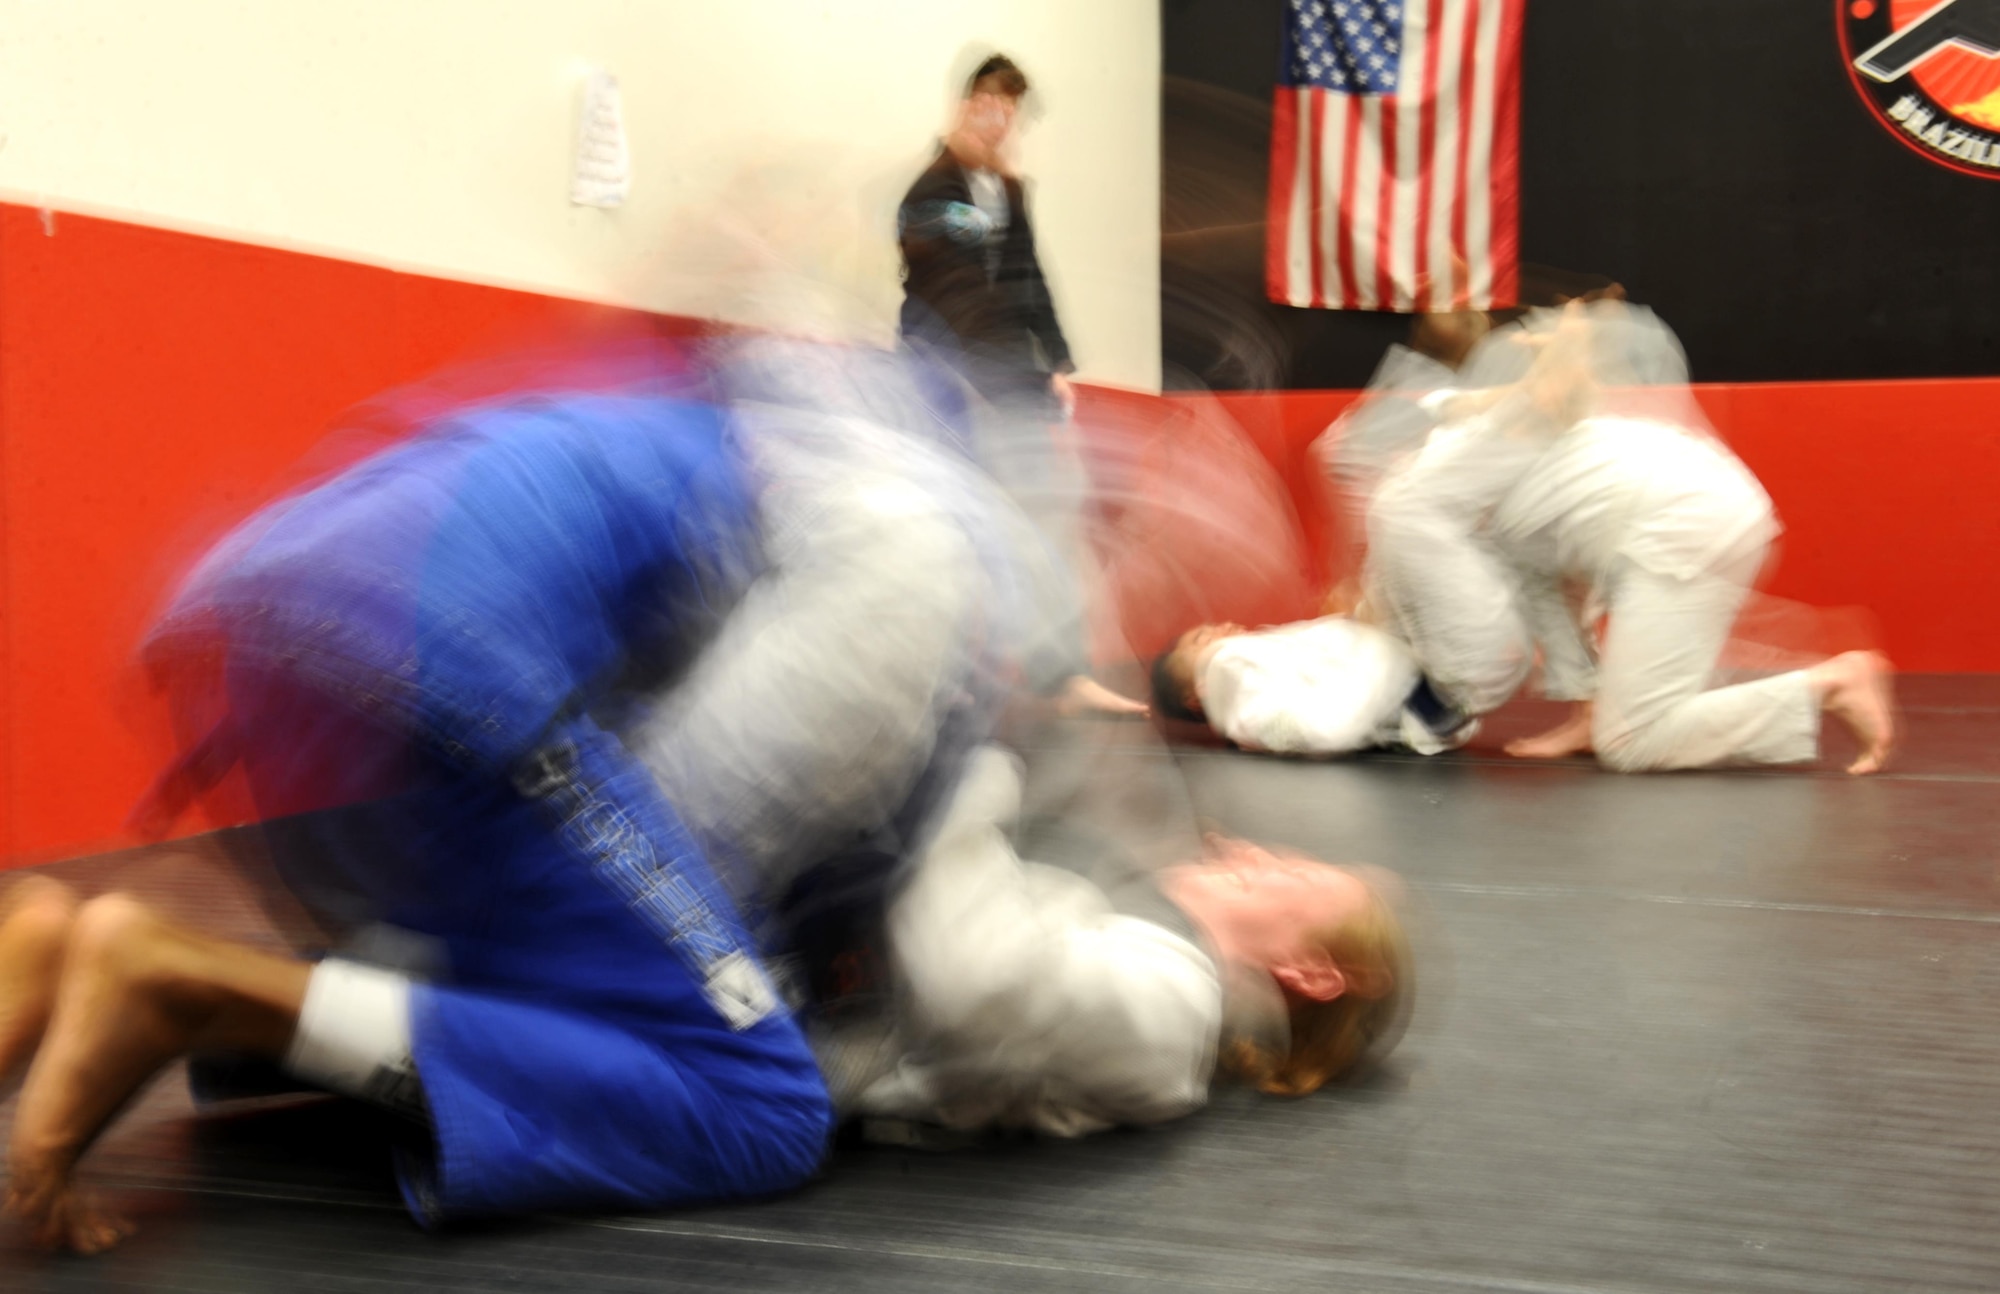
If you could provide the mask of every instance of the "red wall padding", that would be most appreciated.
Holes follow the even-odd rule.
[[[122,823],[164,752],[127,661],[136,638],[170,582],[203,547],[298,474],[297,464],[345,408],[462,354],[547,329],[590,326],[622,312],[98,219],[57,213],[51,235],[36,210],[0,204],[0,741],[0,860],[14,863],[93,852],[129,843]],[[2000,577],[1992,560],[1997,522],[1989,497],[2000,476],[2000,380],[1710,388],[1702,394],[1717,425],[1765,481],[1791,530],[1773,591],[1811,603],[1871,606],[1898,666],[1916,670],[2000,670]],[[1293,564],[1294,578],[1275,578],[1270,563],[1214,592],[1210,608],[1244,620],[1297,615],[1341,568],[1339,539],[1306,451],[1312,438],[1355,398],[1344,392],[1225,395],[1189,414],[1184,398],[1087,391],[1084,411],[1179,430],[1140,470],[1175,473],[1174,445],[1206,445],[1198,465],[1232,462],[1216,450],[1217,411],[1236,422],[1269,471],[1240,456],[1228,498],[1269,501],[1273,514],[1255,521],[1257,543]],[[1163,610],[1151,636],[1171,632]]]
[[[0,659],[0,859],[18,862],[96,851],[127,843],[122,821],[154,774],[165,746],[145,729],[150,714],[127,663],[136,639],[172,580],[204,547],[293,477],[302,455],[319,443],[335,416],[364,398],[429,371],[473,344],[591,317],[591,308],[532,294],[437,280],[334,260],[57,212],[51,235],[34,209],[0,204],[0,562],[5,631]]]
[[[2000,672],[2000,516],[1992,498],[2000,486],[2000,379],[1978,379],[1702,386],[1696,392],[1715,427],[1764,483],[1787,529],[1766,592],[1818,608],[1866,608],[1879,640],[1899,669],[1912,672]],[[1342,575],[1342,539],[1307,447],[1355,397],[1352,392],[1294,392],[1219,396],[1284,479],[1299,510],[1309,564],[1322,582]]]
[[[1788,529],[1769,592],[1815,606],[1863,606],[1873,613],[1882,642],[1899,669],[1916,672],[2000,672],[2000,516],[1993,499],[2000,482],[2000,379],[1720,386],[1698,392],[1715,426],[1763,482]]]

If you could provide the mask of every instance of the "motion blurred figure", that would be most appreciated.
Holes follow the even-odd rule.
[[[1712,686],[1722,649],[1780,528],[1769,498],[1753,475],[1708,429],[1682,386],[1647,391],[1633,415],[1618,411],[1616,385],[1632,376],[1685,370],[1676,341],[1653,317],[1615,305],[1566,313],[1519,389],[1557,435],[1501,502],[1489,522],[1494,540],[1521,575],[1523,600],[1545,659],[1574,672],[1562,690],[1578,699],[1571,717],[1554,731],[1510,745],[1513,755],[1550,758],[1592,749],[1605,766],[1622,771],[1804,762],[1817,758],[1822,713],[1850,727],[1861,749],[1847,771],[1867,774],[1882,768],[1895,738],[1886,660],[1874,653],[1850,651],[1812,667],[1730,686]],[[1580,607],[1596,604],[1609,618],[1597,660]],[[1582,603],[1565,596],[1565,582],[1591,590]]]
[[[1275,854],[1244,842],[1211,841],[1208,854],[1147,875],[1155,900],[1139,914],[1115,908],[1103,889],[1070,870],[1023,859],[1017,847],[1024,790],[1021,763],[997,746],[978,754],[889,916],[888,933],[899,1002],[893,1066],[841,1095],[855,1113],[932,1123],[955,1129],[1022,1129],[1070,1137],[1120,1124],[1150,1124],[1183,1116],[1203,1106],[1219,1061],[1265,1092],[1303,1096],[1387,1053],[1400,1036],[1416,991],[1408,950],[1386,875]],[[1227,1027],[1231,1019],[1257,1019],[1263,1005],[1275,1028]]]
[[[1027,769],[995,743],[1020,657],[1034,650],[1048,555],[1013,505],[943,438],[925,434],[955,407],[921,367],[862,351],[763,340],[738,348],[720,380],[759,480],[768,565],[709,649],[633,734],[635,748],[754,908],[771,912],[772,948],[801,970],[809,1029],[842,1115],[968,1130],[1018,1127],[1062,1135],[1180,1116],[1202,1105],[1225,1029],[1224,982],[1242,983],[1280,1019],[1237,1053],[1258,1081],[1305,1091],[1392,1046],[1414,991],[1400,927],[1374,882],[1299,859],[1269,868],[1270,894],[1257,931],[1174,881],[1203,850],[1177,771],[1132,733],[1064,719],[1035,704],[1014,704],[1003,725],[1033,756]],[[1320,1016],[1352,1018],[1334,1047]],[[1284,1004],[1296,1002],[1301,1020],[1296,1058]],[[1335,985],[1323,971],[1330,958],[1353,971]],[[1249,876],[1250,846],[1223,851]],[[1321,902],[1302,874],[1339,895]]]
[[[905,264],[905,293],[900,325],[905,339],[919,339],[953,362],[986,400],[1007,413],[1054,421],[1066,415],[1073,400],[1067,376],[1074,368],[1038,258],[1024,191],[1011,154],[1016,118],[1030,85],[1025,75],[1009,58],[996,54],[983,61],[970,77],[954,124],[935,159],[906,193],[898,212],[899,237]]]
[[[714,409],[644,383],[519,395],[449,413],[408,443],[267,509],[220,546],[191,578],[152,636],[151,658],[177,673],[177,702],[210,727],[165,787],[173,802],[239,764],[302,898],[348,898],[347,925],[381,921],[425,940],[437,979],[338,956],[310,964],[179,928],[121,894],[68,911],[60,894],[29,895],[39,947],[63,947],[7,983],[0,1016],[48,1025],[7,1033],[6,1070],[33,1056],[13,1133],[8,1204],[46,1245],[94,1252],[126,1230],[72,1188],[73,1166],[127,1098],[165,1063],[188,1052],[231,1051],[276,1060],[300,1080],[399,1111],[420,1131],[397,1160],[406,1203],[420,1222],[552,1208],[646,1208],[787,1190],[821,1162],[833,1116],[808,1044],[775,992],[729,893],[653,779],[612,731],[620,695],[695,651],[758,568],[752,485]]]
[[[426,425],[414,439],[262,512],[211,554],[178,595],[147,645],[195,739],[158,789],[158,826],[232,767],[245,773],[278,869],[343,950],[314,964],[181,928],[123,894],[80,903],[60,886],[31,880],[0,907],[0,1067],[33,1059],[14,1132],[9,1205],[47,1246],[96,1252],[129,1229],[72,1187],[73,1166],[127,1098],[170,1059],[226,1052],[275,1062],[297,1081],[374,1103],[407,1121],[397,1169],[419,1222],[537,1209],[658,1207],[788,1189],[819,1163],[836,1112],[792,1008],[829,997],[824,963],[876,939],[895,988],[891,1043],[864,1083],[843,1087],[843,1112],[1066,1133],[1181,1114],[1200,1105],[1223,1033],[1223,980],[1245,976],[1284,1007],[1278,1042],[1235,1040],[1236,1066],[1270,1091],[1306,1091],[1393,1045],[1413,989],[1400,931],[1376,884],[1353,873],[1226,848],[1230,866],[1160,874],[1166,920],[1111,919],[1102,892],[1022,864],[1003,831],[1019,806],[1019,771],[987,742],[1017,661],[1037,635],[1036,546],[1025,519],[957,451],[951,385],[879,354],[776,342],[743,344],[706,375],[728,412],[685,398],[686,377],[599,364],[588,389],[550,388],[443,411],[411,401]],[[770,955],[803,975],[774,983]]]
[[[720,348],[712,383],[727,398],[733,432],[757,480],[757,517],[765,565],[712,641],[686,671],[641,699],[626,739],[711,854],[773,953],[798,960],[808,981],[822,981],[829,962],[866,938],[971,753],[990,734],[1062,574],[1007,497],[970,462],[962,433],[967,406],[949,376],[904,354],[761,338]]]
[[[1153,663],[1152,682],[1155,708],[1169,717],[1205,724],[1243,749],[1282,754],[1331,756],[1380,747],[1399,747],[1430,755],[1464,744],[1476,727],[1444,703],[1420,672],[1407,645],[1363,619],[1329,616],[1255,631],[1233,624],[1203,625],[1186,632]]]
[[[1517,578],[1485,529],[1497,502],[1544,449],[1549,435],[1519,397],[1505,400],[1533,360],[1534,346],[1553,316],[1549,310],[1491,312],[1458,310],[1420,314],[1413,321],[1409,346],[1391,346],[1372,379],[1366,397],[1318,440],[1315,450],[1366,549],[1358,600],[1381,625],[1410,645],[1439,708],[1418,707],[1433,732],[1469,737],[1471,722],[1501,705],[1519,689],[1534,665],[1535,641],[1517,594]],[[1541,269],[1532,276],[1543,298],[1605,311],[1624,298],[1622,287]],[[1574,699],[1576,668],[1568,659],[1544,660],[1543,690],[1556,699]],[[1482,422],[1452,416],[1458,408],[1493,411]],[[1671,372],[1647,380],[1671,381]]]
[[[1144,705],[1112,693],[1089,676],[1088,603],[1095,565],[1082,521],[1091,485],[1068,423],[1076,405],[1068,375],[1075,369],[1038,256],[1024,188],[1013,158],[1017,118],[1030,85],[1025,74],[1006,56],[994,53],[978,65],[966,84],[954,124],[934,160],[905,193],[896,217],[906,279],[899,326],[906,343],[953,366],[980,396],[973,440],[979,461],[1031,519],[1071,574],[1067,609],[1029,663],[1031,685],[1041,692],[1058,692],[1071,708],[1137,714]]]
[[[1685,360],[1671,332],[1649,312],[1613,299],[1535,313],[1480,340],[1446,385],[1435,385],[1398,405],[1413,447],[1385,457],[1367,505],[1367,592],[1448,702],[1469,716],[1489,711],[1515,692],[1539,654],[1545,696],[1578,704],[1559,729],[1508,747],[1517,756],[1554,757],[1594,749],[1606,766],[1623,771],[1811,760],[1817,753],[1820,714],[1830,713],[1854,730],[1862,748],[1850,772],[1879,769],[1894,738],[1884,660],[1870,653],[1849,653],[1806,669],[1724,689],[1708,686],[1732,626],[1779,529],[1770,501],[1749,471],[1709,431],[1688,390]],[[1601,662],[1587,625],[1592,607],[1610,615]],[[1426,414],[1436,425],[1415,434]]]

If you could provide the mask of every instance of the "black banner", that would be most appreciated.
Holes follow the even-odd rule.
[[[1827,380],[2000,374],[2000,184],[1984,177],[2000,160],[2000,133],[1934,99],[1892,61],[1864,71],[1855,62],[1893,35],[1890,0],[1530,0],[1523,54],[1522,252],[1530,285],[1551,292],[1612,278],[1679,331],[1699,381]],[[1282,0],[1162,0],[1164,54],[1162,244],[1163,350],[1171,381],[1215,387],[1350,387],[1363,384],[1386,344],[1408,334],[1409,318],[1273,307],[1262,298],[1262,257],[1269,114]],[[1976,60],[1997,0],[1954,0],[1950,52]]]

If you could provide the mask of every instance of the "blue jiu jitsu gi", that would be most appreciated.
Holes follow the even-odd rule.
[[[750,486],[714,409],[657,392],[636,389],[521,397],[454,412],[413,440],[267,510],[224,543],[191,578],[148,642],[155,662],[202,661],[220,687],[194,699],[214,722],[200,757],[213,765],[239,760],[264,817],[363,805],[293,820],[342,824],[313,834],[313,857],[292,864],[302,894],[338,889],[359,905],[347,913],[426,936],[442,953],[443,974],[411,993],[412,1051],[433,1126],[432,1150],[400,1164],[405,1196],[419,1220],[556,1208],[650,1208],[781,1191],[800,1184],[822,1160],[833,1117],[823,1084],[796,1024],[774,995],[733,903],[655,782],[610,731],[609,711],[634,675],[685,659],[755,568],[757,546]]]

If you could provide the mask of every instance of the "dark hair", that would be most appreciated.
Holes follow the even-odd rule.
[[[1175,643],[1156,657],[1151,665],[1150,680],[1155,712],[1170,718],[1193,723],[1205,723],[1205,715],[1188,704],[1183,690],[1171,667],[1171,662],[1180,643],[1177,638]]]
[[[984,88],[1013,99],[1019,99],[1028,93],[1030,87],[1027,77],[1012,60],[996,52],[984,60],[971,75],[966,85],[965,98],[981,91],[981,82],[991,79],[993,84]]]

